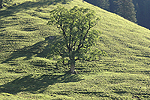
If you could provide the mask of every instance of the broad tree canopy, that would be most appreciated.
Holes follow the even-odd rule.
[[[54,25],[60,30],[60,34],[62,37],[63,38],[58,41],[60,42],[54,43],[53,47],[50,52],[53,52],[53,54],[58,55],[65,61],[67,60],[69,62],[71,73],[74,73],[75,65],[75,61],[78,60],[84,60],[88,59],[87,54],[92,55],[96,54],[95,55],[94,57],[101,55],[102,53],[100,50],[91,48],[92,46],[96,45],[96,41],[98,38],[100,32],[96,30],[93,29],[94,25],[95,27],[97,23],[99,19],[100,18],[96,18],[94,11],[87,8],[80,8],[76,6],[73,7],[73,8],[69,10],[63,7],[58,7],[50,12],[50,20],[48,23],[48,25]],[[96,51],[91,52],[90,53],[90,49],[94,50]]]

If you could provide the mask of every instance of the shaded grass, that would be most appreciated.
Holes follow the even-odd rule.
[[[80,80],[77,76],[76,74],[76,76],[74,75],[72,76],[67,74],[59,75],[36,75],[36,77],[32,77],[34,76],[31,74],[26,76],[20,77],[12,81],[7,83],[8,84],[2,85],[0,86],[0,90],[1,90],[0,92],[2,92],[13,94],[18,94],[16,93],[27,91],[31,93],[43,93],[43,90],[44,92],[46,88],[50,85],[54,85],[56,83],[60,83],[75,82],[80,81]]]
[[[106,11],[82,1],[78,0],[71,1],[70,3],[63,4],[59,0],[52,4],[52,1],[44,0],[14,0],[8,4],[8,6],[0,10],[0,74],[0,99],[5,100],[14,99],[28,100],[33,99],[37,100],[38,99],[44,100],[48,99],[56,99],[54,100],[62,99],[75,100],[73,99],[83,100],[87,99],[88,100],[99,100],[97,99],[104,100],[120,100],[118,99],[125,100],[148,100],[150,97],[150,86],[149,88],[150,80],[150,32],[148,29],[144,28],[124,19],[117,15]],[[53,26],[46,26],[49,18],[49,11],[61,5],[70,8],[76,5],[83,7],[87,7],[96,11],[97,16],[101,17],[101,20],[96,28],[102,32],[98,45],[99,49],[107,52],[108,56],[102,57],[100,61],[90,61],[81,62],[79,60],[76,64],[76,70],[81,74],[77,75],[69,75],[66,73],[69,69],[68,66],[64,66],[60,65],[56,66],[56,58],[48,59],[47,55],[50,50],[50,46],[59,39],[59,31]],[[57,37],[53,40],[49,40],[48,36],[54,36]]]

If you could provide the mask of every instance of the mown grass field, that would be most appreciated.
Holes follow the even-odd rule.
[[[150,30],[149,30],[127,20],[115,14],[106,11],[85,2],[84,3],[80,0],[74,0],[70,2],[61,4],[60,0],[13,0],[10,2],[5,4],[6,7],[0,10],[0,100],[112,100],[150,100]],[[50,26],[46,25],[49,19],[49,11],[50,11],[60,5],[65,7],[70,8],[76,5],[80,7],[91,8],[89,9],[95,10],[97,16],[101,18],[98,25],[94,28],[101,31],[99,43],[97,45],[98,48],[107,52],[107,56],[101,57],[101,61],[81,62],[76,62],[76,70],[80,73],[77,75],[71,75],[64,73],[70,69],[66,66],[56,65],[56,58],[48,59],[46,55],[50,52],[49,46],[53,45],[53,42],[56,42],[58,38],[59,32],[54,26]],[[55,39],[51,40],[48,39],[49,36],[56,36]]]

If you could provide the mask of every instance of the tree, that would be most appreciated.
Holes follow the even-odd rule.
[[[109,10],[109,5],[110,7],[109,0],[84,0],[94,5],[106,10]]]
[[[98,6],[104,9],[109,10],[109,5],[110,7],[109,0],[97,0],[97,6]]]
[[[150,3],[150,0],[133,0],[133,2],[135,6],[136,12],[137,10],[136,16],[137,14],[137,23],[140,25],[150,29],[150,10],[149,12],[150,6],[149,7]]]
[[[2,8],[2,4],[3,0],[0,0],[0,8]]]
[[[116,13],[125,18],[133,22],[134,22],[138,21],[136,19],[136,14],[135,10],[134,5],[132,2],[132,0],[118,0],[114,1],[116,3],[117,9],[115,11]]]
[[[50,54],[57,55],[60,57],[63,63],[68,62],[69,68],[70,66],[70,71],[71,73],[75,73],[75,62],[78,60],[86,60],[90,59],[89,55],[93,56],[93,60],[95,56],[95,60],[96,58],[96,56],[99,56],[105,53],[103,52],[102,52],[98,49],[92,49],[91,47],[95,45],[96,45],[97,42],[95,41],[97,40],[99,35],[98,36],[99,31],[92,29],[97,23],[99,19],[100,18],[96,18],[94,11],[91,10],[87,8],[79,8],[76,6],[73,7],[73,8],[69,10],[63,7],[58,7],[50,12],[50,20],[48,23],[48,25],[55,25],[60,31],[60,36],[62,36],[62,37],[59,41],[55,42],[51,48]],[[93,50],[93,52],[90,52],[90,50]]]
[[[114,10],[115,12],[117,5],[116,7],[115,1],[117,0],[109,0],[110,6],[109,7],[109,11],[115,13]]]

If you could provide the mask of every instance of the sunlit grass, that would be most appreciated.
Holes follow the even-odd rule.
[[[65,4],[54,2],[50,0],[12,0],[12,2],[8,3],[7,6],[0,10],[0,99],[3,100],[45,100],[55,99],[56,100],[60,99],[75,100],[99,100],[109,100],[113,99],[114,100],[141,100],[148,100],[150,97],[150,52],[150,31],[147,29],[129,21],[115,14],[106,11],[85,2],[84,3],[80,0],[74,0]],[[57,65],[55,58],[51,59],[46,58],[48,53],[50,49],[48,47],[54,43],[58,38],[51,40],[48,39],[49,36],[58,36],[59,32],[55,27],[46,25],[48,21],[49,17],[49,11],[55,8],[60,5],[65,7],[70,8],[76,5],[82,7],[89,8],[95,11],[97,16],[99,16],[101,19],[95,29],[102,31],[100,35],[100,40],[97,46],[101,50],[106,51],[108,56],[102,57],[100,61],[82,62],[76,62],[76,70],[80,73],[77,75],[70,75],[66,73],[69,69],[67,66]]]

